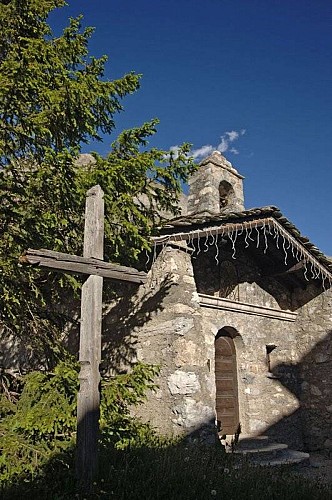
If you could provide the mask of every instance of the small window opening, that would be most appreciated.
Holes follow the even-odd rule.
[[[276,349],[277,346],[273,344],[269,344],[267,345],[266,346],[266,358],[267,368],[269,373],[273,373],[271,371],[271,356],[270,356],[273,350]]]

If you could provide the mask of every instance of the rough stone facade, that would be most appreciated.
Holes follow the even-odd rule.
[[[221,210],[226,211],[234,210],[239,211],[244,209],[243,183],[242,182],[243,178],[220,153],[216,150],[212,155],[202,162],[198,171],[193,175],[189,181],[190,190],[188,198],[188,214],[200,211],[205,211],[219,214]]]
[[[310,450],[321,449],[332,451],[332,293],[331,289],[310,300],[299,309],[298,318],[295,325],[297,341],[297,364],[299,368],[300,392],[299,396],[303,429],[304,443],[305,447]]]
[[[166,247],[162,250],[149,274],[148,282],[140,288],[136,295],[131,299],[132,325],[118,343],[120,351],[126,345],[131,345],[129,356],[122,355],[121,358],[127,362],[135,359],[146,363],[159,365],[161,370],[158,380],[159,389],[149,395],[148,402],[136,411],[139,415],[148,420],[164,434],[174,435],[195,433],[198,428],[202,434],[212,436],[215,423],[214,400],[214,383],[211,377],[211,368],[207,359],[207,350],[212,348],[214,339],[209,336],[204,343],[198,332],[203,332],[203,319],[191,264],[190,254],[179,248]],[[104,336],[104,344],[110,342],[113,359],[112,364],[116,366],[117,353],[114,349],[114,341],[112,333],[117,326],[118,312],[114,308],[110,310],[109,319],[115,327],[109,325],[106,329],[110,331],[110,337]],[[123,299],[125,310],[128,305],[127,299]]]
[[[170,435],[198,435],[213,439],[216,419],[215,338],[221,334],[233,339],[236,353],[237,391],[241,432],[247,435],[267,434],[276,440],[303,449],[330,449],[332,420],[332,294],[330,284],[325,292],[320,281],[302,277],[308,269],[313,271],[316,260],[310,266],[301,255],[296,261],[291,243],[276,243],[268,264],[263,266],[268,242],[279,239],[263,226],[261,240],[249,248],[240,240],[213,237],[211,228],[216,226],[215,218],[209,227],[205,218],[206,238],[198,236],[195,244],[183,233],[169,230],[167,243],[159,246],[160,252],[149,272],[148,282],[129,298],[125,297],[110,311],[104,341],[112,346],[113,366],[120,366],[118,361],[139,360],[161,366],[157,392],[151,392],[147,403],[137,410],[138,414],[150,422],[162,433]],[[242,177],[219,153],[213,153],[202,165],[191,181],[188,202],[189,221],[193,228],[191,234],[197,230],[197,222],[190,218],[194,213],[220,213],[220,224],[225,224],[225,216],[236,211],[244,216]],[[132,319],[119,328],[119,319],[127,316]],[[250,212],[253,228],[259,233],[258,224]],[[111,336],[114,330],[121,331],[118,342]],[[328,276],[331,272],[326,259],[322,261]],[[294,262],[284,265],[291,252]],[[119,354],[124,345],[128,347],[127,354]],[[261,244],[265,237],[266,249]]]

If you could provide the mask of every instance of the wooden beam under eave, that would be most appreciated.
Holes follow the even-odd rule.
[[[299,262],[287,269],[281,272],[269,275],[271,276],[269,277],[275,277],[279,276],[282,277],[282,276],[291,274],[303,269],[304,269],[305,265],[305,261],[301,261]]]
[[[118,281],[127,281],[133,283],[142,284],[146,283],[147,275],[145,272],[136,270],[136,269],[105,262],[95,258],[89,258],[62,253],[44,249],[34,250],[36,249],[29,249],[26,253],[19,258],[20,263],[26,265],[33,265],[45,268],[50,270],[76,274],[94,275]]]

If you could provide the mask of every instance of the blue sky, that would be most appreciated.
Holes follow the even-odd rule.
[[[117,131],[137,125],[155,117],[160,119],[159,131],[150,144],[165,149],[189,141],[197,155],[204,145],[207,152],[218,147],[245,178],[245,208],[276,204],[288,218],[326,254],[332,255],[331,216],[332,152],[332,2],[328,0],[159,0],[69,0],[70,5],[53,13],[50,19],[55,30],[64,25],[69,16],[84,15],[84,25],[97,27],[89,48],[93,56],[108,55],[105,78],[117,78],[132,70],[143,75],[140,91],[124,100],[125,111],[117,118]],[[94,149],[105,154],[116,134]]]

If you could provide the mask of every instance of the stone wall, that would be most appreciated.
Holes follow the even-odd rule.
[[[158,391],[150,393],[147,403],[137,408],[135,414],[150,422],[163,434],[172,435],[198,435],[206,439],[213,439],[215,424],[215,397],[214,380],[211,366],[208,362],[207,351],[213,349],[214,339],[209,336],[204,338],[201,312],[192,269],[190,254],[179,248],[166,247],[161,252],[149,273],[147,285],[141,287],[130,300],[130,304],[123,298],[125,309],[119,303],[110,309],[109,317],[105,324],[104,344],[113,357],[112,365],[116,359],[128,364],[136,360],[159,365],[161,369],[157,382],[159,386]],[[125,308],[131,318],[126,324],[119,327],[119,317],[126,318]],[[118,341],[113,337],[116,330],[122,332]],[[119,314],[120,309],[124,314]]]
[[[224,251],[220,257],[226,261],[232,261],[235,270],[236,286],[228,288],[228,298],[238,301],[283,310],[295,310],[298,316],[294,322],[252,315],[231,311],[203,308],[202,313],[206,320],[204,328],[205,336],[214,337],[220,329],[226,326],[235,328],[238,333],[235,342],[237,353],[240,415],[243,432],[250,434],[265,433],[277,440],[298,448],[319,449],[331,446],[332,408],[332,291],[323,291],[312,285],[302,289],[289,290],[273,279],[262,277],[259,268],[243,253],[238,253],[236,259],[232,260],[229,251]],[[220,278],[215,260],[208,253],[203,251],[194,261],[194,266],[197,288],[200,293],[216,296],[220,287]],[[270,354],[270,375],[267,368],[267,346],[276,346]]]
[[[302,410],[302,418],[305,447],[310,450],[324,449],[332,451],[332,289],[312,298],[316,291],[309,288],[301,293],[306,295],[308,300],[305,305],[298,310],[299,315],[296,324],[297,348],[299,372],[301,383],[301,393],[300,398]]]
[[[284,309],[292,309],[292,294],[288,289],[275,279],[262,276],[261,270],[258,266],[248,255],[246,251],[238,249],[235,260],[232,256],[232,250],[229,243],[219,250],[218,264],[216,261],[213,248],[207,252],[204,247],[204,243],[201,243],[202,249],[198,256],[196,253],[193,263],[195,278],[198,292],[206,294],[217,295],[232,298],[239,301]],[[235,269],[231,277],[228,272],[227,284],[225,280],[223,265],[227,263]]]
[[[238,336],[234,338],[237,356],[239,404],[241,429],[244,434],[255,435],[267,433],[281,442],[286,442],[298,448],[302,448],[300,417],[297,413],[299,402],[297,396],[286,388],[274,372],[280,362],[290,367],[295,364],[297,340],[293,323],[277,319],[266,318],[228,311],[224,311],[208,308],[202,308],[205,324],[204,333],[213,340],[221,328],[230,327],[236,330]],[[272,344],[277,346],[271,357],[271,373],[268,368],[266,346]],[[282,375],[286,377],[294,376],[290,368]],[[277,433],[273,431],[273,426],[282,421],[284,423],[278,427]],[[215,353],[211,351],[213,358]]]
[[[150,394],[147,403],[137,409],[136,414],[151,422],[161,433],[172,435],[198,433],[213,436],[215,412],[214,343],[216,334],[226,326],[236,333],[234,339],[237,355],[239,406],[242,432],[249,435],[266,434],[297,449],[319,449],[330,444],[332,408],[331,393],[331,291],[318,295],[317,288],[297,289],[292,294],[278,282],[261,276],[257,267],[245,254],[239,253],[234,263],[236,270],[238,299],[267,309],[256,314],[203,306],[199,293],[217,297],[220,284],[219,268],[212,254],[204,252],[191,262],[191,255],[183,249],[169,246],[163,249],[149,273],[148,282],[133,295],[125,291],[121,300],[111,307],[104,324],[104,358],[107,365],[123,369],[137,360],[160,365],[161,369],[157,391]],[[282,315],[288,309],[296,310],[292,320]],[[268,365],[267,346],[274,349],[270,352]],[[224,252],[221,257],[227,260],[231,256]],[[272,318],[268,308],[277,316]]]

